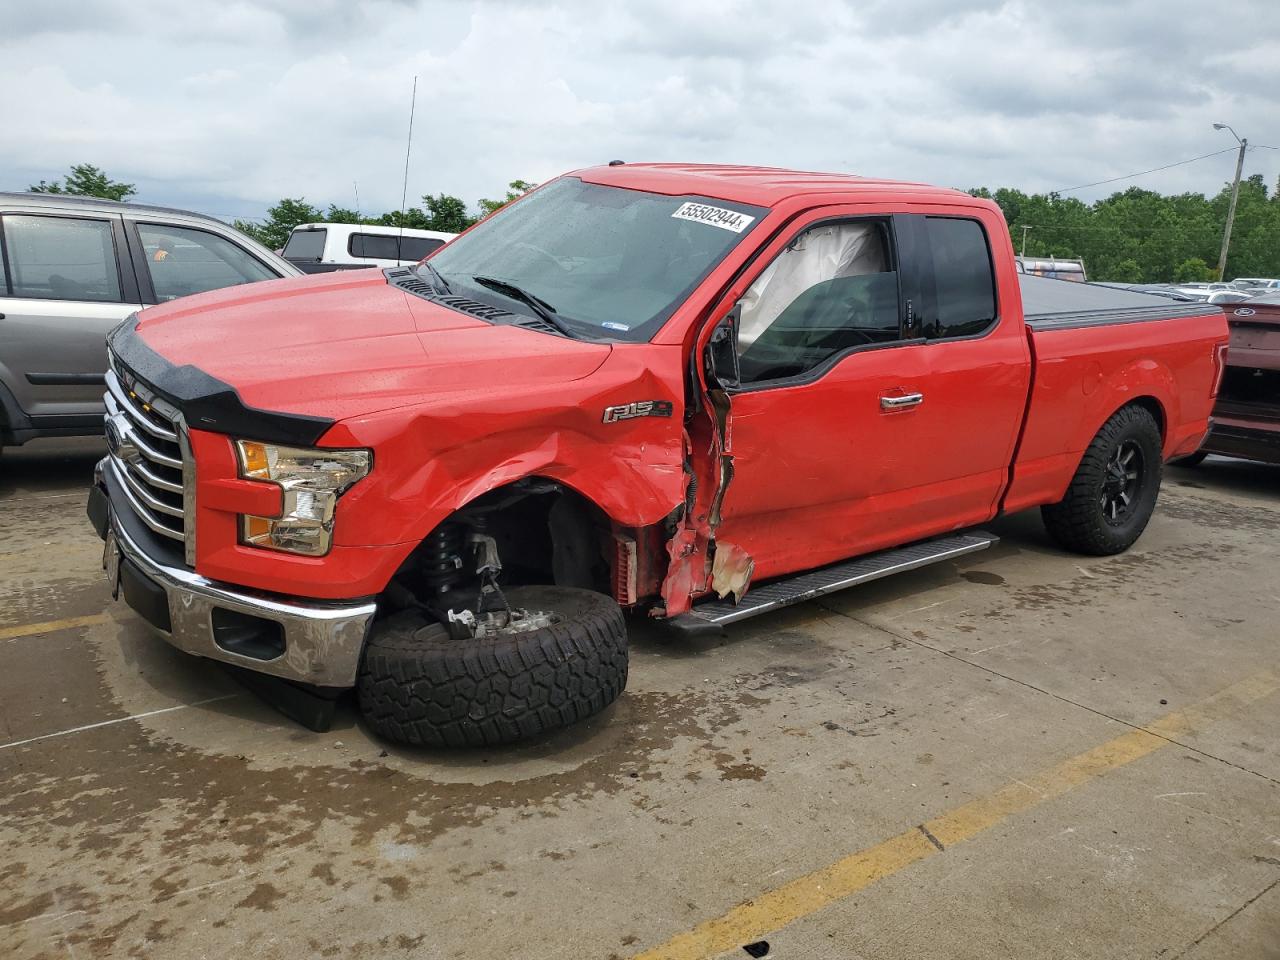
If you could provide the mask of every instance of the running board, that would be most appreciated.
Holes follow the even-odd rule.
[[[726,625],[854,586],[986,549],[998,542],[999,538],[982,530],[943,537],[860,557],[750,588],[741,603],[713,598],[696,603],[691,610],[668,621],[669,626],[682,632],[698,633],[721,629]]]

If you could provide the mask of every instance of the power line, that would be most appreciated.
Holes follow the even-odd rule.
[[[1133,178],[1183,165],[1227,153],[1234,153],[1238,148],[1233,146],[1222,150],[1131,174],[1076,186],[1049,191],[1053,193],[1061,193],[1070,192],[1095,186],[1103,185]]]

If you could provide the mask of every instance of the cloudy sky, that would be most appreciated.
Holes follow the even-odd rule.
[[[412,77],[420,77],[408,194],[445,191],[475,203],[517,177],[537,182],[569,169],[612,159],[733,162],[840,171],[961,186],[1004,185],[1044,191],[1104,180],[1235,146],[1230,134],[1210,126],[1220,119],[1257,144],[1280,145],[1280,5],[1274,0],[1092,2],[996,0],[629,0],[625,2],[415,2],[411,0],[171,0],[161,3],[132,0],[0,0],[0,75],[5,135],[0,141],[0,189],[19,189],[87,161],[139,186],[139,199],[188,207],[225,217],[258,215],[283,195],[354,206],[354,182],[364,212],[399,206]],[[1227,153],[1128,181],[1075,192],[1087,201],[1133,183],[1165,191],[1215,191],[1232,175],[1234,156]],[[1280,176],[1280,149],[1256,149],[1246,158],[1246,173]]]

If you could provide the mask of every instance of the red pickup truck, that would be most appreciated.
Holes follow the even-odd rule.
[[[1098,555],[1125,551],[1143,531],[1156,501],[1164,462],[1199,446],[1222,372],[1228,328],[1220,308],[1018,275],[1005,222],[993,202],[923,185],[771,169],[616,163],[562,176],[494,214],[416,266],[256,284],[148,308],[109,337],[108,444],[89,502],[112,586],[177,648],[273,678],[283,710],[322,729],[333,696],[353,686],[369,726],[391,739],[424,744],[489,744],[517,740],[594,714],[622,693],[628,669],[625,609],[689,630],[710,629],[850,585],[986,548],[995,539],[975,529],[1000,514],[1040,505],[1050,534],[1066,549]]]

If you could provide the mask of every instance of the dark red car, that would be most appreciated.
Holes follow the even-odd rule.
[[[1195,466],[1211,453],[1280,465],[1280,292],[1261,296],[1227,308],[1230,336],[1226,370],[1212,416],[1212,428],[1199,452],[1177,462]]]

